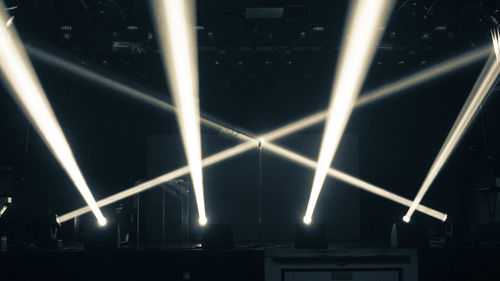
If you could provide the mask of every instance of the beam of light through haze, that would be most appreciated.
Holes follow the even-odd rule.
[[[162,52],[163,64],[168,77],[172,97],[177,108],[176,114],[186,156],[189,167],[199,214],[199,223],[204,226],[207,222],[205,210],[202,165],[200,122],[198,95],[198,81],[196,35],[194,31],[195,21],[194,0],[152,0],[151,6],[160,48]]]
[[[491,46],[488,44],[458,56],[450,58],[438,64],[431,66],[411,75],[382,86],[363,94],[356,103],[357,108],[367,105],[402,92],[408,88],[413,87],[484,59],[491,52]],[[165,111],[176,112],[176,107],[162,100],[150,96],[142,91],[111,79],[85,67],[61,58],[34,46],[27,45],[26,49],[31,56],[37,59],[90,81]],[[229,136],[251,143],[252,145],[243,147],[234,147],[212,156],[219,156],[211,159],[217,159],[221,161],[228,159],[227,155],[235,156],[256,147],[258,143],[254,137],[246,135],[216,123],[205,118],[200,119],[203,124]],[[154,187],[166,181],[185,175],[184,167],[164,175],[106,198],[98,202],[99,206],[104,206]],[[277,129],[267,134],[268,141],[289,135],[309,127],[316,125],[325,120],[327,111],[321,111]],[[88,212],[88,208],[84,207],[61,216],[58,219],[63,222]]]
[[[427,68],[416,73],[390,83],[384,85],[374,90],[369,91],[360,96],[356,103],[355,108],[359,108],[398,94],[409,88],[417,86],[422,83],[459,69],[481,60],[487,57],[491,50],[490,45],[486,45]],[[140,90],[116,81],[83,66],[68,61],[41,49],[27,44],[26,49],[31,56],[37,59],[61,69],[72,73],[78,76],[134,99],[168,112],[176,113],[176,109],[173,105],[152,96]],[[200,122],[204,125],[216,130],[221,133],[245,141],[252,141],[256,138],[247,133],[242,133],[219,124],[206,118],[201,117]],[[315,122],[311,123],[310,126],[314,126],[325,120],[326,116],[326,111],[321,111],[303,118],[304,121],[317,115],[321,118],[314,118]],[[283,127],[288,130],[290,134],[297,132],[293,128]]]
[[[411,87],[417,86],[422,83],[484,59],[491,51],[490,45],[486,45],[427,68],[414,74],[395,81],[368,92],[361,96],[356,103],[357,108],[364,106],[399,93]],[[175,112],[175,107],[168,103],[150,96],[138,90],[98,74],[81,66],[58,57],[33,46],[28,46],[27,49],[31,56],[93,82],[163,110],[170,112]],[[251,145],[237,146],[211,156],[217,162],[225,160],[256,147],[258,143],[255,138],[245,135],[206,119],[202,118],[202,123],[220,132],[247,142]],[[185,175],[183,167],[172,172],[133,187],[99,201],[99,206],[104,206],[149,189],[169,180]],[[326,111],[321,111],[284,126],[266,134],[268,142],[289,135],[318,124],[326,119]],[[89,212],[87,206],[59,216],[59,221],[63,222]],[[417,210],[430,214],[424,211],[430,208],[418,206]],[[444,214],[439,219],[447,218]]]
[[[353,0],[349,11],[333,87],[324,131],[318,158],[318,162],[305,215],[303,220],[307,224],[311,223],[312,217],[316,204],[327,174],[356,101],[376,50],[392,10],[394,0]]]
[[[487,96],[498,77],[500,73],[500,57],[498,57],[497,52],[499,45],[498,37],[493,36],[494,53],[492,52],[481,72],[468,97],[442,146],[431,167],[410,207],[403,219],[405,222],[409,222],[413,213],[419,204],[455,148],[466,131],[477,111]],[[495,34],[498,36],[498,29]]]
[[[484,59],[490,52],[491,48],[487,45],[473,50],[440,63],[366,93],[358,99],[356,107],[364,106],[396,94],[404,90],[440,76]],[[98,74],[74,63],[69,62],[33,46],[28,46],[27,51],[34,57],[93,82],[119,92],[150,105],[169,112],[175,112],[175,107],[168,103],[150,96],[138,90]],[[202,118],[200,122],[230,136],[245,141],[250,145],[239,145],[206,158],[203,163],[205,167],[230,158],[258,146],[256,139],[224,127],[212,121]],[[98,201],[98,206],[104,206],[141,192],[152,188],[162,183],[187,174],[187,168],[184,167],[150,180]],[[325,120],[326,116],[326,110],[311,115],[272,131],[266,134],[267,142],[286,136],[315,125]],[[83,207],[58,217],[59,221],[63,222],[91,211],[88,207]],[[434,214],[442,214],[437,218],[445,221],[446,215],[420,205],[416,209],[431,216]],[[412,202],[404,198],[397,203],[408,205],[403,202]],[[382,196],[388,199],[391,196]]]
[[[106,219],[101,212],[77,164],[70,147],[58,122],[22,44],[12,22],[9,24],[2,2],[0,2],[0,66],[1,72],[12,96],[33,125],[59,163],[65,171],[79,191],[97,219],[100,225],[106,225]]]
[[[260,136],[254,141],[248,141],[227,149],[203,159],[202,164],[204,168],[248,151],[254,148],[258,148],[258,140],[263,140],[262,146],[265,150],[269,146],[268,151],[272,152],[287,159],[309,167],[315,168],[316,164],[310,160],[304,160],[306,158],[272,144],[271,141],[278,139],[287,135],[294,131],[299,131],[309,127],[317,122],[324,119],[323,112],[304,118]],[[163,183],[185,175],[189,173],[189,168],[185,166],[125,190],[103,199],[96,202],[100,206],[105,206],[146,190],[150,189]],[[395,202],[408,206],[411,204],[411,200],[396,195],[344,173],[334,170],[329,171],[328,175],[355,186],[368,191]],[[89,207],[83,207],[62,215],[58,218],[61,223],[67,221],[84,214],[89,211]],[[416,209],[426,214],[442,220],[446,219],[447,215],[427,207],[420,205]]]

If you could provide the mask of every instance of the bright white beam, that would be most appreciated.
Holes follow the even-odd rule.
[[[0,1],[0,69],[13,97],[22,109],[53,154],[78,189],[88,205],[91,209],[96,217],[100,225],[106,224],[106,220],[97,205],[78,166],[68,143],[50,105],[18,36],[12,24],[8,26],[5,24],[8,18],[4,11],[4,6]]]
[[[498,29],[493,37],[493,43],[495,52],[491,54],[486,63],[467,99],[441,148],[420,188],[409,209],[403,219],[405,222],[409,222],[413,213],[418,205],[446,162],[456,146],[466,131],[466,130],[477,111],[490,91],[497,78],[500,73],[500,61],[497,52],[499,48],[498,33]]]
[[[409,88],[413,87],[422,83],[449,73],[462,67],[469,65],[487,57],[491,51],[491,45],[486,45],[463,54],[446,60],[438,64],[429,67],[416,73],[390,83],[384,85],[372,91],[365,93],[359,97],[356,103],[356,107],[363,106],[397,94]]]
[[[314,161],[287,150],[271,143],[272,141],[289,134],[307,128],[323,119],[325,113],[320,112],[297,121],[262,135],[258,138],[262,147],[275,154],[305,166],[315,169],[317,165]],[[155,187],[160,184],[185,175],[189,173],[189,168],[186,166],[178,169],[125,190],[98,201],[97,203],[100,207],[108,205],[128,197]],[[411,200],[402,197],[385,190],[338,171],[330,169],[328,175],[357,187],[406,206],[410,206]],[[203,159],[202,164],[204,168],[236,156],[259,146],[259,141],[248,141],[227,149]],[[84,214],[91,210],[87,207],[83,207],[58,217],[58,222],[62,223]],[[446,220],[446,215],[442,213],[427,207],[419,205],[416,210],[441,220]]]
[[[490,53],[492,47],[484,46],[425,69],[414,74],[385,85],[366,93],[357,100],[356,107],[360,107],[390,96],[409,88],[417,85],[478,61],[482,59]],[[80,76],[86,79],[120,92],[163,110],[170,112],[175,112],[175,107],[163,101],[150,96],[136,89],[102,76],[83,67],[60,58],[38,48],[28,46],[28,52],[35,57],[60,68]],[[201,118],[202,123],[221,132],[244,141],[245,143],[208,157],[213,161],[203,161],[204,167],[223,161],[252,149],[259,143],[252,138],[208,120]],[[152,188],[164,182],[184,175],[188,173],[187,167],[183,167],[165,175],[148,181],[140,185],[125,190],[97,202],[100,207],[108,205],[125,198]],[[326,111],[321,111],[274,130],[260,137],[265,138],[268,142],[289,135],[318,124],[324,120],[327,115]],[[88,207],[83,207],[58,217],[61,223],[91,211]],[[426,210],[430,210],[431,216],[437,212],[436,218],[444,220],[446,215],[420,205],[416,209],[427,214]],[[397,202],[410,207],[411,201],[407,199],[399,198]],[[389,196],[380,196],[388,198]]]
[[[344,182],[358,188],[379,196],[408,207],[411,205],[412,201],[379,187],[337,170],[330,168],[328,170],[328,176]],[[310,159],[277,145],[267,142],[265,146],[263,146],[264,149],[277,155],[308,168],[315,169],[317,168],[317,163]],[[417,210],[428,215],[440,220],[445,221],[447,217],[447,215],[441,212],[429,208],[422,205],[418,205]],[[304,223],[309,224],[311,223],[312,218],[304,217]]]
[[[12,16],[7,20],[6,25],[6,27],[10,27],[13,23],[15,17],[13,16]]]
[[[441,63],[423,70],[404,78],[398,80],[366,93],[357,101],[356,107],[361,107],[422,83],[478,61],[482,59],[490,53],[490,46],[484,46],[461,55],[451,58]],[[175,107],[165,102],[152,97],[136,89],[97,74],[80,66],[57,57],[37,48],[28,47],[29,53],[49,63],[94,82],[120,92],[166,111],[175,112]],[[228,159],[256,147],[259,141],[206,119],[201,118],[203,124],[246,142],[213,155],[203,160],[203,168]],[[135,194],[145,191],[165,182],[187,174],[189,172],[188,167],[183,167],[174,171],[136,186],[130,188],[101,200],[97,202],[100,207],[108,205]],[[269,142],[281,138],[318,124],[324,120],[327,115],[326,111],[321,111],[276,129],[258,138]],[[83,207],[58,217],[60,223],[67,221],[90,211],[89,207]],[[446,220],[446,215],[424,206],[418,205],[417,210],[441,220]],[[392,196],[383,189],[372,189],[373,193],[388,199]],[[411,201],[396,195],[394,202],[408,206],[412,205]],[[357,178],[341,177],[338,179],[362,188],[364,184],[354,184]],[[285,157],[289,159],[290,154],[284,153]]]
[[[394,0],[372,0],[368,1],[354,0],[351,5],[336,73],[321,146],[319,156],[318,164],[311,189],[310,197],[304,218],[304,222],[311,221],[315,206],[330,166],[341,139],[343,133],[356,101],[369,68],[377,47],[386,25],[394,4]]]
[[[478,61],[482,59],[490,53],[491,47],[487,45],[471,51],[462,55],[451,58],[443,62],[368,92],[361,96],[356,103],[356,107],[360,107],[390,96],[409,88],[417,85]],[[89,80],[169,112],[175,112],[175,107],[163,101],[150,96],[136,89],[102,76],[79,65],[67,61],[40,49],[28,46],[28,52],[39,59]],[[202,161],[204,167],[229,159],[256,147],[259,141],[206,119],[202,118],[202,123],[221,132],[247,142],[213,155]],[[136,186],[130,188],[97,202],[100,207],[108,205],[130,196],[152,188],[162,183],[184,175],[189,171],[187,167],[183,167],[174,171]],[[327,115],[326,111],[321,111],[279,128],[259,137],[261,139],[269,142],[318,124],[324,120]],[[58,217],[60,223],[67,221],[90,211],[89,207],[83,207]],[[446,220],[446,215],[426,207],[419,205],[417,210],[442,220]],[[408,206],[412,204],[410,200],[395,195],[395,202]],[[373,193],[389,199],[390,195],[384,190],[372,189]],[[358,187],[362,188],[363,184],[354,184],[355,178],[348,178],[348,182],[345,177],[339,179]],[[290,154],[284,153],[286,158],[290,159]]]
[[[463,54],[449,59],[408,76],[367,92],[360,96],[356,103],[356,108],[364,106],[380,100],[400,93],[407,89],[456,70],[476,62],[490,55],[491,45],[486,45]],[[82,66],[68,61],[36,47],[32,46],[26,46],[28,53],[34,57],[61,69],[118,92],[142,102],[153,106],[162,110],[175,113],[176,107],[162,100],[156,98],[136,88],[124,84],[104,76],[95,71],[86,68]],[[229,136],[245,141],[253,141],[254,137],[226,127],[217,123],[202,117],[199,122],[205,125]],[[325,110],[305,117],[304,120],[313,120],[313,122],[309,122],[309,126],[313,126],[325,120],[327,115]],[[280,129],[281,131],[285,130],[290,134],[296,132],[292,125]]]
[[[497,60],[500,56],[500,31],[497,29],[491,31],[492,41],[495,54],[497,58]]]
[[[154,0],[152,4],[152,10],[155,20],[156,28],[163,57],[163,63],[167,73],[170,87],[174,102],[177,108],[177,118],[190,171],[199,214],[199,223],[204,226],[207,221],[205,210],[201,156],[200,118],[198,100],[198,80],[196,38],[193,28],[195,25],[194,2],[190,0]]]
[[[1,218],[3,214],[4,214],[8,207],[9,206],[5,205],[0,209],[0,216]]]

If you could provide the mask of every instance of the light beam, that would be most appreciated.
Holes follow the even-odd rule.
[[[438,78],[443,75],[484,59],[491,51],[491,45],[486,45],[461,55],[446,60],[440,63],[398,80],[363,94],[356,103],[356,107],[361,107],[391,96],[429,80]],[[162,100],[150,96],[138,89],[116,81],[84,67],[61,58],[34,46],[27,46],[28,53],[35,58],[83,78],[165,111],[176,112],[176,107]],[[229,136],[245,141],[250,145],[237,146],[220,153],[210,156],[216,159],[209,164],[204,160],[204,167],[243,153],[255,147],[259,143],[253,137],[228,128],[205,118],[200,119],[203,124]],[[161,177],[153,179],[142,184],[128,189],[97,202],[99,206],[104,206],[149,189],[157,185],[188,173],[187,167],[183,167]],[[265,135],[267,141],[271,141],[297,132],[304,129],[318,124],[326,119],[327,111],[321,111],[272,131]],[[91,211],[87,206],[60,216],[58,221],[63,222]],[[421,211],[419,205],[416,210]],[[400,204],[405,204],[401,200]]]
[[[394,95],[400,94],[405,90],[425,82],[484,59],[490,54],[491,46],[485,45],[461,55],[448,59],[443,62],[427,68],[416,73],[362,94],[356,102],[356,109]],[[176,112],[176,107],[160,99],[156,98],[142,90],[124,84],[75,63],[70,62],[41,49],[33,46],[27,45],[26,49],[31,56],[63,70],[71,73],[134,99],[162,110],[174,113]],[[234,130],[206,118],[201,117],[200,122],[205,125],[218,131],[223,134],[245,141],[251,141],[255,138],[248,133],[242,133],[241,130]],[[327,115],[326,111],[321,111],[303,118],[303,120],[313,120],[309,126],[313,126],[325,120]],[[286,130],[291,134],[297,131],[291,126],[285,126],[282,130]]]
[[[500,63],[498,55],[496,54],[499,47],[498,37],[493,36],[493,43],[495,52],[492,52],[481,72],[468,97],[441,148],[422,184],[409,209],[403,219],[405,222],[409,222],[416,208],[421,201],[446,162],[464,134],[472,119],[490,91],[500,73]],[[498,35],[498,30],[496,34]]]
[[[451,58],[443,62],[368,92],[362,95],[356,103],[356,107],[361,107],[391,96],[429,80],[437,78],[450,72],[469,65],[485,58],[491,51],[491,45],[486,45],[468,52],[462,55]],[[113,80],[81,66],[63,59],[33,46],[27,46],[28,52],[35,58],[91,81],[165,111],[172,112],[176,110],[174,106],[166,102],[148,95],[142,91]],[[268,142],[286,136],[320,123],[326,118],[326,111],[321,111],[272,131],[265,135]],[[133,187],[97,202],[100,206],[104,206],[154,187],[164,182],[186,174],[182,172],[185,166],[171,173],[165,174],[169,177],[153,179],[139,186]],[[224,157],[219,157],[217,162],[225,160],[254,148],[258,143],[254,138],[228,128],[205,118],[200,119],[203,124],[227,135],[251,143],[242,149],[226,150]],[[59,217],[59,221],[63,222],[88,212],[88,207],[84,207]],[[420,205],[416,209],[420,211]],[[222,151],[219,155],[223,155]]]
[[[78,76],[92,82],[120,93],[133,99],[167,112],[176,113],[177,110],[175,106],[154,96],[161,96],[158,93],[148,94],[143,90],[122,83],[98,73],[99,72],[87,68],[59,57],[39,48],[27,45],[26,48],[27,52],[33,57],[37,59]],[[206,118],[201,117],[200,120],[201,123],[226,135],[246,141],[253,139],[248,133],[243,133],[229,128]],[[146,91],[149,93],[152,91]]]
[[[193,29],[195,25],[194,2],[190,0],[154,0],[151,7],[159,40],[159,44],[162,51],[163,64],[166,71],[174,103],[178,109],[176,113],[187,161],[189,166],[199,214],[199,223],[204,226],[207,221],[205,210],[201,153],[201,143],[198,96],[198,81],[196,35]]]
[[[356,107],[360,107],[392,96],[417,85],[429,80],[434,79],[486,58],[487,58],[491,51],[491,45],[485,45],[461,55],[448,59],[440,63],[403,78],[387,84],[373,91],[367,92],[360,96],[356,103]]]
[[[394,4],[394,0],[372,0],[368,1],[356,0],[351,4],[335,77],[330,103],[318,159],[318,163],[312,185],[311,192],[303,222],[310,222],[322,187],[348,121],[378,45],[388,20]]]
[[[411,205],[412,201],[379,187],[332,168],[329,168],[327,174],[329,176],[358,188],[392,201],[409,207]],[[276,145],[272,143],[267,142],[263,147],[264,149],[288,160],[312,169],[316,169],[318,164],[312,160],[289,150]],[[445,221],[447,216],[446,214],[418,204],[417,210],[428,215],[440,220]],[[306,217],[304,219],[304,223],[309,224],[311,223],[312,218]]]
[[[212,155],[202,160],[203,167],[207,167],[241,154],[259,146],[259,140],[263,148],[280,156],[308,167],[317,168],[315,162],[271,143],[272,141],[290,134],[290,132],[299,131],[308,127],[313,123],[322,118],[322,113],[318,113],[267,133],[260,136],[257,140],[245,142]],[[185,175],[189,173],[188,165],[125,190],[98,201],[97,203],[100,207],[108,205],[128,197],[155,187],[163,183]],[[401,204],[408,206],[411,204],[411,200],[396,195],[382,189],[343,173],[337,171],[333,172],[329,171],[329,175],[350,184]],[[58,217],[59,224],[84,214],[91,210],[87,207],[83,207]],[[419,205],[416,210],[424,213],[442,220],[446,219],[446,215],[425,206]]]
[[[44,141],[50,150],[77,188],[96,217],[100,225],[106,224],[106,220],[97,205],[81,172],[77,164],[70,147],[58,122],[38,79],[16,31],[13,24],[7,25],[8,18],[4,11],[3,3],[0,0],[0,68],[6,83],[9,87],[9,91]]]

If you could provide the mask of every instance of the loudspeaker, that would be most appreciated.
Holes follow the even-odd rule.
[[[319,224],[314,224],[306,225],[302,223],[298,223],[296,226],[296,231],[295,248],[300,249],[324,249],[328,248],[328,242],[326,236],[326,224],[321,223]]]
[[[231,225],[227,224],[211,224],[207,225],[203,232],[202,239],[202,247],[205,249],[229,249],[234,248],[233,232]]]
[[[423,248],[427,246],[427,242],[426,238],[425,227],[421,224],[410,222],[411,223],[399,222],[395,222],[392,227],[391,234],[391,246],[395,248]]]

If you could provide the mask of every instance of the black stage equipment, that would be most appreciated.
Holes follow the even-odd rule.
[[[315,223],[308,225],[302,223],[298,223],[296,226],[295,248],[300,249],[324,249],[328,248],[328,244],[326,232],[326,224],[322,223]]]

